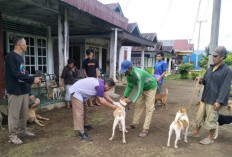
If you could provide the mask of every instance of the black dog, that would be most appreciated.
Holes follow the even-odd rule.
[[[232,116],[220,115],[219,113],[219,116],[216,130],[215,131],[214,139],[217,139],[218,135],[218,127],[225,124],[231,124],[232,122]]]

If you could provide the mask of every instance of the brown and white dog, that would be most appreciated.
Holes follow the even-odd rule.
[[[112,135],[110,139],[108,140],[113,140],[113,139],[115,135],[115,129],[118,124],[119,126],[119,130],[122,131],[123,135],[123,143],[126,144],[125,135],[125,133],[129,132],[126,130],[125,121],[126,114],[125,110],[125,106],[127,105],[124,101],[120,100],[120,102],[117,107],[114,111],[113,114],[115,119],[114,120],[112,131]]]
[[[64,87],[55,87],[57,88],[53,88],[48,92],[47,97],[48,99],[52,99],[50,98],[54,99],[58,99],[58,100],[62,99],[62,92],[64,91]]]
[[[47,118],[45,118],[37,114],[36,113],[36,109],[34,108],[29,108],[28,113],[28,121],[29,123],[33,123],[34,122],[40,126],[44,126],[44,124],[41,124],[44,122],[41,120],[50,120]]]
[[[168,139],[167,146],[170,147],[170,139],[173,132],[174,130],[176,134],[175,144],[174,142],[174,148],[178,148],[177,144],[178,140],[181,140],[181,131],[185,131],[184,136],[185,136],[184,138],[184,142],[187,143],[187,137],[189,125],[189,120],[187,115],[186,110],[185,108],[181,109],[176,113],[176,115],[175,119],[171,124],[169,130],[169,134]]]
[[[165,106],[166,111],[167,109],[167,102],[168,94],[168,90],[166,87],[166,93],[160,94],[156,94],[155,97],[155,104],[157,101],[161,101],[162,109],[161,107],[161,111]]]

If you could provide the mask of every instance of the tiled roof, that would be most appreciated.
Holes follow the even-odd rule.
[[[174,44],[174,48],[175,50],[184,51],[193,51],[194,48],[194,44],[190,44],[189,45],[188,40],[175,40]]]
[[[193,51],[194,47],[194,44],[189,44],[187,39],[182,39],[184,40],[161,40],[162,43],[163,41],[163,46],[173,46],[174,49],[180,51]]]

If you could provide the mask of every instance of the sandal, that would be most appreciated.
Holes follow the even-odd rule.
[[[148,133],[148,130],[144,130],[140,132],[139,136],[142,137],[146,137]]]
[[[18,145],[23,144],[23,142],[18,138],[14,138],[16,139],[10,139],[9,142],[13,144]]]
[[[213,142],[215,141],[208,139],[210,138],[206,138],[202,140],[201,139],[200,144],[206,145],[215,143]]]

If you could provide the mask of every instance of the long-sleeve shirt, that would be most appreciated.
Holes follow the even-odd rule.
[[[25,69],[25,65],[22,56],[13,51],[12,51],[10,52],[9,52],[6,58],[5,65],[5,77],[6,89],[8,94],[19,95],[28,94],[30,91],[31,85],[34,81],[34,77],[28,75],[28,74]]]
[[[135,103],[138,99],[144,90],[145,91],[146,91],[154,89],[157,87],[157,82],[155,78],[150,74],[148,72],[135,67],[132,67],[132,71],[131,71],[130,75],[127,76],[127,83],[128,83],[124,93],[124,97],[129,97],[129,96],[132,91],[134,86],[138,87],[133,97],[132,98],[132,102]]]
[[[229,97],[230,91],[231,82],[232,76],[232,72],[230,68],[227,65],[223,64],[216,69],[215,70],[214,66],[210,66],[206,73],[205,74],[202,81],[204,86],[204,90],[202,96],[202,101],[208,103],[212,105],[216,102],[220,103],[223,106],[227,105]]]

